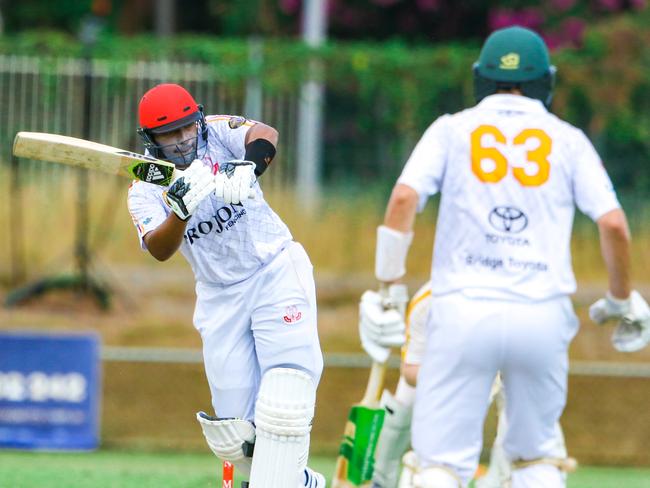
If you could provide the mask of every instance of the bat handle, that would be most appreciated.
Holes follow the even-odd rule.
[[[384,383],[386,370],[386,363],[380,363],[373,360],[370,372],[369,378],[362,401],[363,405],[373,404],[379,401],[382,391]]]

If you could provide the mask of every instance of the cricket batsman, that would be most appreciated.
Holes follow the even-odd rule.
[[[630,237],[626,217],[600,158],[583,132],[549,112],[555,75],[545,43],[537,33],[519,26],[494,31],[487,39],[473,68],[476,105],[459,113],[443,115],[432,123],[415,147],[393,189],[382,224],[377,231],[375,274],[379,281],[392,284],[403,277],[416,214],[433,194],[441,192],[431,270],[431,307],[427,319],[426,347],[418,373],[411,432],[414,454],[411,483],[414,488],[465,488],[475,474],[482,445],[482,432],[493,382],[499,372],[504,386],[507,428],[501,445],[512,468],[511,487],[556,488],[566,486],[555,448],[556,427],[566,403],[568,371],[568,347],[580,327],[569,296],[577,289],[571,265],[570,243],[575,206],[597,224],[602,254],[608,274],[608,292],[590,308],[590,316],[599,323],[612,319],[622,320],[612,339],[618,351],[640,350],[649,341],[650,310],[644,299],[630,286]]]
[[[202,108],[187,90],[176,84],[165,83],[153,87],[143,95],[139,105],[140,134],[149,155],[175,163],[177,176],[167,188],[139,181],[132,183],[128,196],[128,207],[137,230],[141,246],[159,261],[166,261],[179,250],[192,267],[196,282],[194,325],[202,338],[205,369],[212,397],[213,414],[198,412],[197,417],[210,449],[222,460],[231,462],[250,483],[251,488],[325,488],[325,477],[307,467],[310,433],[314,412],[316,389],[324,366],[317,331],[316,299],[312,265],[302,246],[293,240],[287,227],[266,202],[257,180],[266,170],[276,154],[278,132],[266,124],[231,115],[204,116]]]

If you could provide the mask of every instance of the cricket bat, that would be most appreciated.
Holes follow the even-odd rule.
[[[370,487],[374,468],[374,455],[383,424],[385,413],[384,408],[380,406],[380,399],[383,391],[387,364],[373,361],[365,392],[360,403],[352,406],[348,416],[332,482],[332,488],[343,488]],[[380,292],[384,297],[389,293],[383,282],[380,286]]]
[[[386,412],[379,404],[380,397],[383,390],[386,370],[386,364],[373,362],[365,392],[361,402],[351,407],[340,448],[332,483],[332,488],[343,488],[370,487],[374,466],[374,455]]]
[[[96,170],[107,173],[163,186],[169,185],[172,180],[175,167],[172,163],[99,143],[62,135],[36,132],[18,132],[14,139],[13,150],[14,155],[20,157],[64,164],[84,168]]]

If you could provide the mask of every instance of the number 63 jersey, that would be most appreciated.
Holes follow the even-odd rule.
[[[529,300],[538,300],[574,293],[576,285],[571,265],[570,241],[575,205],[594,221],[619,206],[612,184],[595,149],[583,132],[548,112],[540,101],[518,95],[496,94],[485,98],[476,106],[454,114],[441,116],[428,128],[412,152],[397,182],[412,187],[419,195],[419,212],[423,208],[429,196],[441,192],[431,274],[432,294],[437,295],[460,291],[471,297]]]

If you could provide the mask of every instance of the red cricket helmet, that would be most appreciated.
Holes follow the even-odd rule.
[[[200,119],[201,109],[189,92],[179,85],[166,83],[155,86],[144,94],[139,105],[139,119],[141,128],[149,131],[153,134],[157,134],[172,131],[196,121]]]
[[[145,146],[154,157],[164,159],[164,153],[155,140],[155,135],[170,132],[193,123],[197,123],[198,131],[204,141],[207,141],[207,126],[203,113],[203,107],[197,103],[189,92],[179,84],[164,83],[156,86],[147,91],[142,97],[139,104],[139,117],[140,127],[138,131],[144,142]]]

